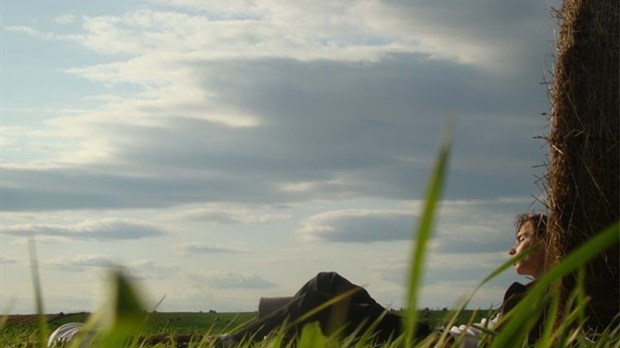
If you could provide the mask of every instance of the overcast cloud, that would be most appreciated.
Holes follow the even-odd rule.
[[[550,11],[557,1],[373,1],[232,1],[214,4],[196,0],[143,0],[93,3],[2,2],[2,67],[3,71],[0,180],[1,311],[30,312],[35,307],[26,282],[29,256],[23,237],[34,234],[46,285],[45,300],[50,311],[66,311],[79,304],[92,311],[103,295],[94,289],[102,271],[114,265],[124,266],[155,302],[165,294],[162,310],[253,310],[261,295],[288,295],[319,270],[336,270],[369,288],[379,301],[400,307],[413,231],[442,133],[449,119],[455,120],[454,145],[421,302],[426,306],[448,306],[506,259],[505,251],[513,241],[512,218],[519,212],[540,209],[541,189],[536,183],[545,171],[546,143],[533,137],[546,133],[548,104],[545,83],[552,63],[554,23]],[[497,303],[507,282],[519,279],[507,273],[480,292],[480,303]],[[65,296],[68,287],[81,290],[74,300]]]
[[[64,226],[58,225],[12,225],[7,227],[3,227],[2,231],[7,234],[12,235],[26,235],[31,234],[39,236],[54,236],[77,240],[88,240],[103,241],[129,239],[139,239],[157,237],[166,233],[159,227],[147,223],[136,221],[116,219],[107,219],[105,220],[98,220],[81,222],[73,225]]]
[[[193,275],[198,284],[207,284],[219,289],[265,289],[273,287],[274,284],[254,274],[242,274],[225,271],[217,271],[209,273]]]
[[[248,252],[242,249],[237,249],[230,247],[210,244],[206,243],[198,242],[189,242],[175,245],[174,244],[174,248],[181,250],[185,255],[198,254],[204,254],[233,253],[237,253]]]

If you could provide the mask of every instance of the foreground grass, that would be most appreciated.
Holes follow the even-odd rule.
[[[149,337],[165,334],[173,335],[182,334],[190,334],[197,337],[209,333],[214,335],[223,334],[252,320],[256,317],[256,312],[225,312],[219,313],[197,312],[155,312],[147,314],[144,326],[140,332],[140,336]],[[3,326],[0,330],[0,347],[36,345],[39,325],[36,319],[24,316],[12,316]],[[446,324],[446,319],[458,314],[458,322],[466,322],[473,317],[478,321],[487,314],[483,311],[466,310],[458,312],[454,310],[443,309],[431,310],[420,310],[418,317],[435,327]],[[90,314],[82,312],[57,315],[48,315],[47,325],[50,332],[54,330],[63,324],[73,322],[80,322],[84,323],[88,321]]]

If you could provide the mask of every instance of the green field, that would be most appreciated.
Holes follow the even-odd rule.
[[[176,332],[192,333],[197,332],[226,332],[253,319],[257,313],[250,312],[230,313],[232,312],[220,313],[194,312],[155,312],[148,315],[145,327],[145,332],[161,333]],[[65,323],[72,322],[85,322],[89,314],[81,313],[69,314],[49,321],[50,331]]]
[[[219,334],[231,331],[256,318],[256,312],[224,312],[220,313],[212,312],[155,312],[149,314],[142,332],[145,335],[168,334],[172,333],[179,334]],[[0,330],[0,347],[11,346],[19,347],[28,346],[28,342],[36,342],[39,325],[35,315],[23,315],[21,316],[9,316],[3,317],[4,324]],[[62,324],[72,322],[86,322],[90,313],[82,313],[51,314],[46,317],[50,333]],[[420,312],[420,319],[434,326],[440,326],[447,318],[455,313],[450,310],[425,310]],[[467,323],[474,316],[477,321],[486,315],[486,311],[478,311],[466,310],[459,313],[458,323]]]

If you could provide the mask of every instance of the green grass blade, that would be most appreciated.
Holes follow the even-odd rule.
[[[47,320],[44,309],[40,278],[38,270],[38,264],[35,241],[33,236],[31,235],[28,241],[30,255],[31,271],[33,286],[35,294],[36,308],[38,319],[39,328],[38,341],[39,347],[44,348],[47,346],[48,329]]]
[[[414,236],[415,244],[412,260],[410,264],[410,271],[408,279],[406,329],[405,332],[405,346],[412,346],[416,332],[417,314],[417,299],[424,268],[428,242],[432,236],[436,208],[440,199],[446,173],[451,148],[452,136],[451,125],[444,136],[437,160],[427,190],[424,209],[419,221],[418,227]]]
[[[557,316],[554,314],[557,313],[559,309],[560,300],[560,296],[553,296],[550,303],[548,313],[547,319],[544,324],[543,332],[539,344],[540,348],[550,348],[555,340],[554,338],[554,329],[556,326],[556,322]],[[551,292],[559,295],[560,283],[553,283]]]
[[[110,348],[121,347],[125,345],[133,339],[135,340],[146,319],[146,313],[137,292],[129,279],[124,273],[117,269],[112,272],[111,277],[112,290],[111,297],[112,301],[109,305],[108,310],[108,327],[105,333],[101,339],[101,346]],[[136,341],[133,346],[137,346]]]
[[[326,345],[326,337],[322,333],[321,329],[317,323],[313,323],[308,325],[305,325],[300,336],[298,344],[299,347],[308,348],[324,348]]]

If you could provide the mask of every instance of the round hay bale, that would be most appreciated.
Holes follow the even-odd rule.
[[[619,192],[620,176],[620,150],[618,144],[620,138],[619,75],[620,53],[620,0],[565,0],[559,13],[560,31],[556,44],[557,50],[552,91],[551,132],[549,138],[551,160],[548,175],[549,242],[553,254],[558,261],[603,229],[620,220]],[[619,247],[615,245],[587,266],[585,290],[593,299],[587,311],[593,327],[605,327],[611,322],[620,309]],[[576,286],[573,278],[568,278],[564,283],[564,297]]]

